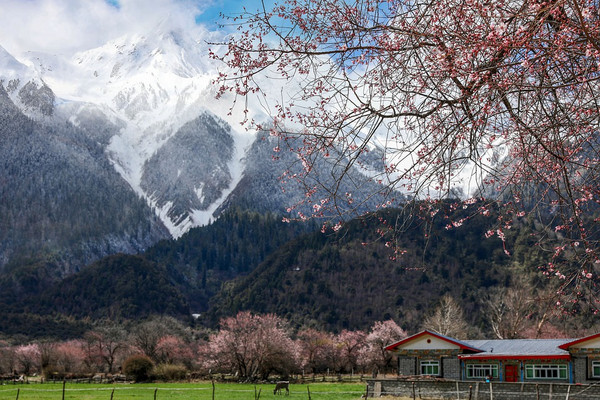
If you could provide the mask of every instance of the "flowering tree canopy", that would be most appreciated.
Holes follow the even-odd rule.
[[[342,330],[336,337],[337,346],[339,347],[340,355],[340,361],[344,370],[347,372],[358,370],[360,356],[366,341],[366,333],[362,331],[356,331]]]
[[[20,366],[23,373],[27,375],[34,371],[39,370],[40,356],[40,350],[38,344],[34,344],[21,345],[15,349],[16,358]]]
[[[378,321],[374,323],[366,337],[366,344],[361,350],[361,362],[365,368],[374,368],[381,371],[390,370],[393,366],[392,361],[393,357],[392,353],[386,350],[386,347],[407,337],[408,335],[405,331],[392,320],[382,321]]]
[[[221,319],[219,332],[210,336],[208,345],[204,352],[211,355],[210,365],[217,370],[232,372],[243,378],[256,378],[261,377],[266,379],[270,372],[277,371],[285,375],[295,367],[295,345],[289,336],[287,322],[273,314],[257,315],[248,312],[240,312],[234,317]]]
[[[88,331],[84,336],[85,341],[83,345],[86,353],[86,362],[102,371],[104,365],[106,366],[107,372],[112,373],[114,370],[115,364],[120,353],[124,353],[127,349],[127,345],[125,341],[126,334],[125,331],[117,326],[105,326],[93,331]]]
[[[383,169],[369,172],[389,205],[403,196],[424,201],[426,212],[435,214],[438,200],[450,198],[459,206],[471,207],[475,213],[487,214],[494,203],[500,210],[496,228],[488,233],[502,238],[516,219],[537,211],[545,218],[544,237],[553,239],[553,261],[546,266],[546,273],[563,280],[563,288],[569,287],[573,302],[585,298],[590,306],[598,308],[594,287],[600,272],[598,245],[598,203],[600,199],[598,125],[600,121],[599,103],[600,29],[599,3],[595,0],[422,0],[318,0],[284,0],[270,9],[248,11],[234,20],[239,32],[224,42],[226,51],[210,53],[226,65],[218,80],[220,94],[232,92],[237,96],[261,95],[273,102],[271,131],[282,139],[302,137],[301,144],[293,147],[304,168],[304,176],[309,176],[317,157],[333,157],[338,180],[342,180],[352,166],[360,165],[362,155],[376,147],[382,148]],[[335,211],[342,202],[351,203],[353,193],[339,193],[329,186],[327,198],[310,199],[315,191],[308,187],[307,197],[321,216],[325,205]],[[288,83],[281,93],[266,93],[265,78],[277,78]],[[464,221],[451,221],[451,225],[459,225]]]
[[[303,371],[315,373],[323,373],[329,368],[334,369],[340,357],[333,335],[329,333],[316,330],[311,328],[307,328],[298,332],[298,343],[300,360]]]

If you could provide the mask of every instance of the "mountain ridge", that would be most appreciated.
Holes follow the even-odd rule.
[[[88,202],[102,201],[107,204],[94,207],[119,209],[121,205],[107,200],[110,194],[130,190],[129,196],[143,210],[143,221],[127,222],[132,226],[148,225],[143,229],[120,228],[122,233],[113,232],[112,237],[121,237],[121,245],[106,247],[118,252],[138,252],[165,236],[164,228],[172,238],[179,238],[191,228],[208,224],[230,207],[242,206],[254,211],[287,213],[288,207],[305,200],[305,188],[299,183],[287,184],[284,190],[279,179],[288,169],[301,168],[292,152],[280,153],[278,162],[272,159],[278,140],[264,132],[246,131],[230,124],[239,118],[214,99],[211,83],[212,68],[204,51],[207,46],[181,32],[166,30],[118,39],[98,48],[79,53],[70,59],[57,55],[27,53],[29,60],[19,61],[3,49],[0,54],[0,85],[7,95],[2,101],[17,113],[10,117],[5,112],[4,127],[10,126],[13,134],[21,131],[7,120],[18,114],[30,119],[45,142],[44,160],[63,159],[66,153],[73,154],[64,162],[63,173],[77,175],[86,167],[107,178],[95,195],[88,183],[94,181],[90,177],[63,184],[83,193]],[[6,165],[0,173],[11,180],[17,179],[32,187],[57,180],[44,172],[51,164],[42,164],[37,170],[24,173]],[[41,246],[38,255],[47,252],[58,251],[65,255],[66,271],[74,271],[107,252],[91,251],[89,255],[69,261],[71,250]],[[345,190],[370,183],[368,176],[357,169],[349,172]],[[11,207],[17,209],[21,205],[24,217],[37,219],[41,210],[32,211],[14,195],[9,195]],[[31,146],[20,141],[2,143],[5,152],[23,152],[14,146]],[[59,215],[81,207],[76,198],[69,204],[62,204]],[[5,264],[10,262],[11,244],[6,241],[0,259]],[[334,166],[324,158],[318,162],[326,178]],[[45,191],[47,197],[63,196],[59,183]],[[24,236],[27,231],[6,220],[1,222]],[[90,249],[105,239],[90,237]],[[79,230],[78,224],[87,224],[82,220],[73,224],[74,232]],[[307,203],[302,211],[309,213],[312,205]],[[86,151],[75,151],[82,144]],[[31,250],[24,257],[36,256]],[[373,199],[364,209],[377,203]],[[48,222],[60,226],[61,221]]]
[[[110,165],[101,148],[80,130],[68,123],[58,124],[34,120],[25,115],[11,100],[5,90],[1,87],[0,95],[0,186],[0,225],[6,228],[0,230],[0,267],[21,260],[46,254],[61,260],[63,273],[71,273],[97,258],[119,251],[135,252],[143,250],[152,243],[166,236],[164,228],[151,212],[130,189]]]
[[[67,278],[52,276],[56,267],[49,261],[34,268],[20,268],[13,275],[0,274],[0,305],[7,316],[6,321],[0,321],[0,334],[21,333],[20,321],[28,314],[27,325],[36,336],[41,331],[34,321],[45,321],[54,330],[45,334],[73,338],[88,325],[106,318],[118,322],[135,321],[157,315],[171,315],[203,328],[216,328],[221,318],[232,316],[242,310],[259,314],[274,313],[288,320],[293,328],[309,327],[336,332],[346,329],[365,329],[377,321],[393,319],[406,330],[415,331],[421,328],[424,317],[431,314],[444,294],[451,296],[463,308],[468,323],[476,330],[491,330],[486,308],[489,295],[503,289],[529,287],[532,292],[524,294],[531,300],[542,301],[539,293],[552,287],[553,282],[535,273],[535,267],[550,255],[533,245],[532,229],[535,222],[527,220],[517,221],[503,242],[497,238],[485,238],[485,233],[494,222],[494,210],[489,217],[478,216],[470,221],[470,228],[462,227],[447,230],[445,217],[437,216],[428,224],[412,223],[396,241],[407,253],[395,260],[392,251],[376,233],[382,219],[402,218],[402,210],[390,209],[345,223],[339,231],[322,233],[317,224],[282,223],[280,215],[228,209],[221,218],[207,226],[194,228],[177,240],[163,240],[138,255],[111,254]],[[59,326],[60,321],[68,321],[73,330],[69,337]],[[583,316],[572,323],[593,324],[593,319]],[[470,211],[454,210],[453,217],[464,215]],[[164,300],[146,303],[149,296]],[[504,245],[511,249],[511,257],[504,252]]]
[[[108,158],[115,168],[137,194],[145,198],[149,207],[155,208],[156,204],[153,193],[147,193],[142,186],[142,179],[146,171],[148,161],[188,123],[208,112],[206,106],[212,103],[210,76],[200,44],[180,32],[170,30],[143,35],[125,36],[98,48],[78,53],[70,59],[38,53],[26,54],[30,59],[27,66],[5,52],[2,58],[14,66],[12,75],[22,74],[21,82],[34,79],[43,83],[43,88],[52,88],[57,93],[54,108],[44,113],[56,119],[65,119],[76,125],[85,125],[90,114],[94,114],[96,130],[110,131],[110,136],[102,140]],[[196,214],[194,209],[187,210],[187,220],[181,228],[176,227],[183,220],[177,215],[174,221],[168,217],[174,212],[158,207],[157,214],[175,238],[191,227],[205,223],[209,219],[203,216],[195,220]],[[242,151],[248,140],[227,126],[235,142],[232,146]],[[0,79],[8,83],[7,73],[0,70]],[[239,169],[243,167],[229,163],[229,167]],[[107,129],[101,125],[111,125],[117,129]]]

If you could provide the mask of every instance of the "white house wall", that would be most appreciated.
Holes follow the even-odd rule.
[[[599,349],[600,347],[600,337],[588,340],[569,346],[570,349],[576,348],[579,349]]]
[[[397,350],[457,350],[461,348],[457,345],[430,335],[425,335],[408,342],[401,346],[399,346]]]

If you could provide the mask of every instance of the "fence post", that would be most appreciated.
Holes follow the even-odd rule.
[[[110,400],[113,400],[114,393],[115,389],[113,388],[111,393]]]
[[[65,390],[66,380],[63,380],[62,391],[62,400],[65,400]]]
[[[491,380],[490,381],[490,400],[493,400],[493,384]]]
[[[307,385],[308,400],[311,400],[310,389],[309,391],[309,386]]]
[[[460,400],[459,382],[457,381],[455,382],[456,384],[457,400]]]
[[[212,400],[216,399],[215,398],[215,387],[214,380],[211,380],[212,388]]]
[[[415,387],[415,383],[413,380],[412,385],[412,396],[413,400],[417,399],[416,398]]]
[[[19,387],[17,390],[16,400],[18,400],[19,399],[20,389]]]
[[[158,388],[155,388],[154,395],[154,400],[158,399],[157,398],[157,394]]]

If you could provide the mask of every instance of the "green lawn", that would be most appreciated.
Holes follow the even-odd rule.
[[[112,395],[113,400],[147,399],[153,400],[156,391],[156,400],[213,400],[213,391],[211,383],[204,383],[144,384],[66,384],[65,400],[110,400]],[[365,384],[339,383],[290,384],[290,396],[273,396],[274,384],[223,384],[215,383],[215,400],[255,400],[255,392],[260,391],[260,399],[309,399],[309,389],[311,400],[358,400],[365,391]],[[9,384],[0,386],[0,400],[17,399],[17,393],[19,400],[62,400],[62,384],[36,384],[15,385]]]

